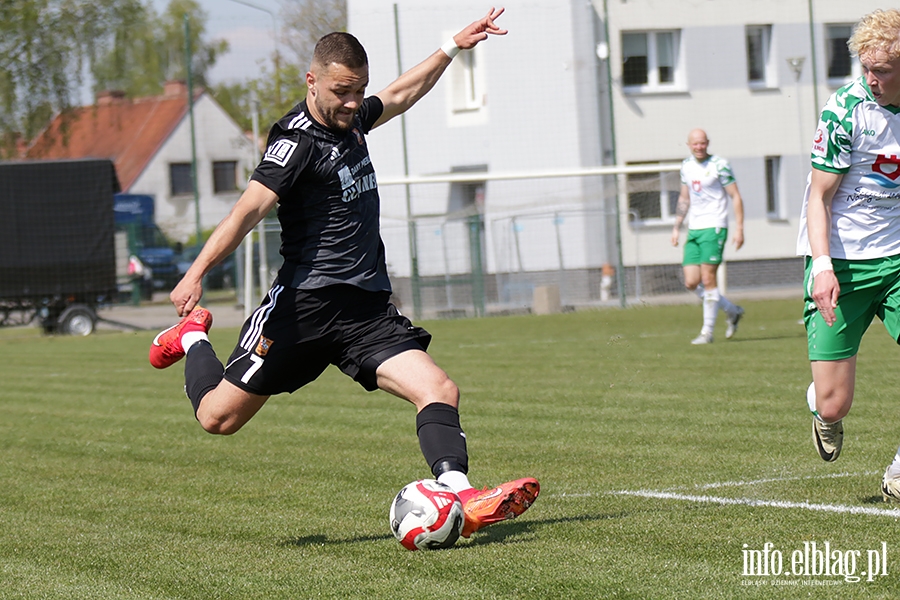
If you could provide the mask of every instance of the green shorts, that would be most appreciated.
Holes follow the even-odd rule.
[[[683,265],[713,264],[717,265],[722,262],[723,252],[727,237],[728,228],[709,228],[689,230],[684,247]]]
[[[840,286],[840,293],[835,311],[836,321],[830,328],[818,311],[812,298],[811,258],[807,256],[805,268],[804,321],[807,330],[809,361],[831,361],[849,358],[857,354],[862,337],[876,315],[881,319],[889,335],[900,343],[900,254],[889,257],[865,260],[852,260],[832,259],[835,275]]]

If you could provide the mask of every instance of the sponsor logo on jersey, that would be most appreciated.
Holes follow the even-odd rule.
[[[275,141],[268,149],[262,161],[272,162],[280,166],[284,167],[287,163],[297,146],[297,142],[285,139]]]
[[[377,188],[377,184],[374,171],[353,182],[352,186],[344,190],[342,198],[343,202],[349,202],[358,198],[363,193],[371,190]]]
[[[868,136],[875,136],[877,132],[873,129],[863,129],[861,133],[861,135]]]
[[[826,156],[826,149],[823,142],[824,142],[825,135],[822,129],[818,128],[816,132],[812,149],[813,153],[820,156]]]
[[[900,183],[896,181],[900,176],[900,158],[896,155],[878,155],[872,166],[872,172],[861,179],[872,182],[881,187],[887,189],[895,189],[900,187]]]
[[[338,174],[341,184],[342,189],[346,190],[354,185],[354,179],[351,173],[349,168],[345,165],[340,168]]]
[[[371,163],[370,157],[366,156],[365,158],[351,168],[344,165],[338,172],[343,192],[342,197],[342,202],[350,202],[356,199],[363,193],[377,188],[377,183],[374,172],[369,173],[356,180],[355,175]]]
[[[256,354],[261,357],[265,357],[273,344],[273,340],[267,338],[263,336],[260,336],[257,346],[256,350]]]

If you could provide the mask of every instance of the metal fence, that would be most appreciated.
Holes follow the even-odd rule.
[[[381,230],[396,302],[404,312],[418,318],[454,318],[632,304],[663,299],[691,299],[683,286],[680,248],[670,247],[671,221],[645,221],[629,203],[629,174],[647,172],[655,167],[644,166],[512,175],[469,174],[432,178],[411,178],[378,182],[382,198]],[[720,284],[731,290],[755,290],[796,286],[802,279],[802,259],[791,256],[759,257],[727,262],[720,270]],[[276,222],[266,222],[267,266],[254,259],[254,287],[264,276],[269,284],[281,260],[277,253],[280,233]],[[647,195],[655,190],[643,179],[637,198],[646,207]],[[655,188],[662,202],[666,200],[665,178],[657,178],[662,188]],[[256,291],[251,304],[260,298]]]

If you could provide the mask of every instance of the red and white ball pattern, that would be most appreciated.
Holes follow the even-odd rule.
[[[391,505],[390,512],[390,520],[391,530],[403,546],[410,550],[448,548],[456,542],[462,531],[464,523],[464,513],[460,499],[451,488],[433,479],[425,479],[410,483],[400,490]]]

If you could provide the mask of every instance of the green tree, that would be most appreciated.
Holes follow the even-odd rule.
[[[217,60],[229,48],[224,40],[204,41],[207,16],[196,0],[171,0],[162,16],[157,16],[151,7],[146,7],[141,14],[129,20],[122,19],[120,29],[116,31],[114,41],[93,64],[94,92],[109,89],[123,90],[130,98],[160,94],[164,82],[168,80],[187,80],[185,57],[185,34],[184,19],[187,14],[190,36],[192,77],[195,85],[208,87],[208,73]]]
[[[17,140],[31,140],[56,113],[64,114],[73,106],[75,97],[85,84],[85,75],[90,74],[95,92],[104,89],[121,89],[132,97],[158,94],[166,79],[186,79],[184,16],[188,18],[192,49],[192,74],[197,85],[208,86],[207,73],[228,46],[224,41],[204,42],[206,15],[196,0],[170,0],[164,15],[157,15],[147,0],[0,0],[0,157],[15,156]]]
[[[262,68],[259,76],[248,81],[217,85],[212,90],[214,98],[245,130],[251,130],[252,96],[255,90],[259,103],[259,132],[264,136],[271,126],[289,110],[306,96],[305,74],[308,70],[315,44],[321,36],[333,31],[345,31],[347,26],[347,13],[346,0],[296,0],[283,3],[280,16],[281,29],[277,34],[283,51],[279,50],[271,58],[272,66]]]
[[[252,101],[254,90],[258,101],[259,132],[264,136],[272,125],[295,105],[306,96],[305,74],[308,69],[293,63],[279,65],[277,71],[263,67],[258,78],[243,82],[218,84],[212,88],[213,97],[245,131],[252,130]]]
[[[333,31],[346,31],[348,18],[346,0],[296,0],[284,4],[281,15],[284,23],[284,41],[293,54],[293,61],[303,66],[304,72],[310,63],[315,45],[320,37]]]
[[[17,138],[29,139],[42,128],[54,113],[65,110],[71,106],[74,93],[81,87],[86,66],[90,65],[100,49],[113,40],[113,33],[123,27],[122,21],[143,10],[141,0],[2,0],[0,4],[0,155],[13,155]]]

